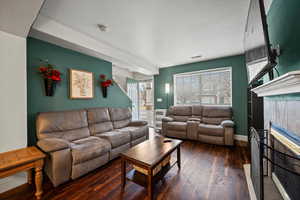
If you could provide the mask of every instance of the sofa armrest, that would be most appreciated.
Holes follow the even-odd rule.
[[[53,152],[65,149],[68,149],[70,147],[70,143],[66,140],[57,138],[46,138],[41,140],[40,139],[37,143],[37,146],[41,148],[44,152]]]
[[[162,122],[170,122],[174,121],[174,119],[170,117],[163,117],[162,120]]]
[[[128,126],[145,126],[149,123],[147,121],[141,120],[137,120],[135,121],[131,121]]]
[[[235,126],[234,122],[231,120],[225,120],[221,122],[221,127],[222,125],[225,129],[225,127],[231,128]]]
[[[197,118],[188,118],[188,122],[189,121],[201,122],[201,119]]]
[[[196,140],[197,140],[198,133],[198,129],[200,121],[196,121],[190,120],[188,121],[187,122],[187,139]]]

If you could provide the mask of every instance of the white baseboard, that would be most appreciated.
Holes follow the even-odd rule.
[[[234,139],[239,141],[248,142],[248,136],[244,135],[234,135]]]
[[[250,164],[247,164],[243,165],[245,175],[248,188],[249,194],[251,200],[257,200],[253,185],[250,174]]]
[[[277,187],[277,188],[279,191],[281,195],[284,200],[291,200],[290,197],[289,197],[281,183],[275,173],[272,173],[272,179]]]

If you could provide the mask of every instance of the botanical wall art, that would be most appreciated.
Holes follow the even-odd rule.
[[[55,91],[57,83],[61,81],[61,74],[59,70],[55,69],[54,68],[52,64],[48,63],[48,61],[40,61],[44,63],[39,67],[39,69],[38,70],[44,81],[45,93],[46,96],[54,96]]]
[[[79,70],[70,69],[70,98],[75,99],[86,99],[93,98],[94,96],[93,74],[94,73],[90,72]]]

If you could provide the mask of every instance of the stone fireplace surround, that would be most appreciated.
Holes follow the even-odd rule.
[[[254,92],[259,96],[264,97],[264,126],[266,130],[270,130],[270,122],[295,134],[300,136],[300,71],[293,71],[277,78],[267,83],[252,90]],[[269,174],[272,179],[280,192],[283,199],[291,200],[300,198],[300,176],[296,176],[277,167],[275,167],[268,171],[272,172]],[[295,156],[298,156],[287,147],[280,142],[275,139],[273,144],[272,144],[275,150]],[[286,159],[276,158],[276,155],[275,158],[282,165],[295,170],[300,174],[300,167],[294,167],[292,162]]]

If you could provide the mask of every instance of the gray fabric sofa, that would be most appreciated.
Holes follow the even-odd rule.
[[[78,110],[39,113],[36,120],[37,136],[38,139],[37,146],[48,155],[46,159],[44,170],[52,182],[55,187],[71,179],[75,179],[103,165],[109,161],[117,157],[119,153],[124,151],[135,145],[147,140],[149,136],[149,131],[147,122],[143,121],[131,121],[131,110],[128,108],[106,108],[94,108]]]
[[[177,138],[186,139],[196,140],[208,143],[223,145],[234,145],[234,123],[232,120],[232,108],[229,106],[216,106],[196,105],[193,106],[171,106],[167,112],[167,116],[162,119],[162,134],[169,137],[173,137]]]

